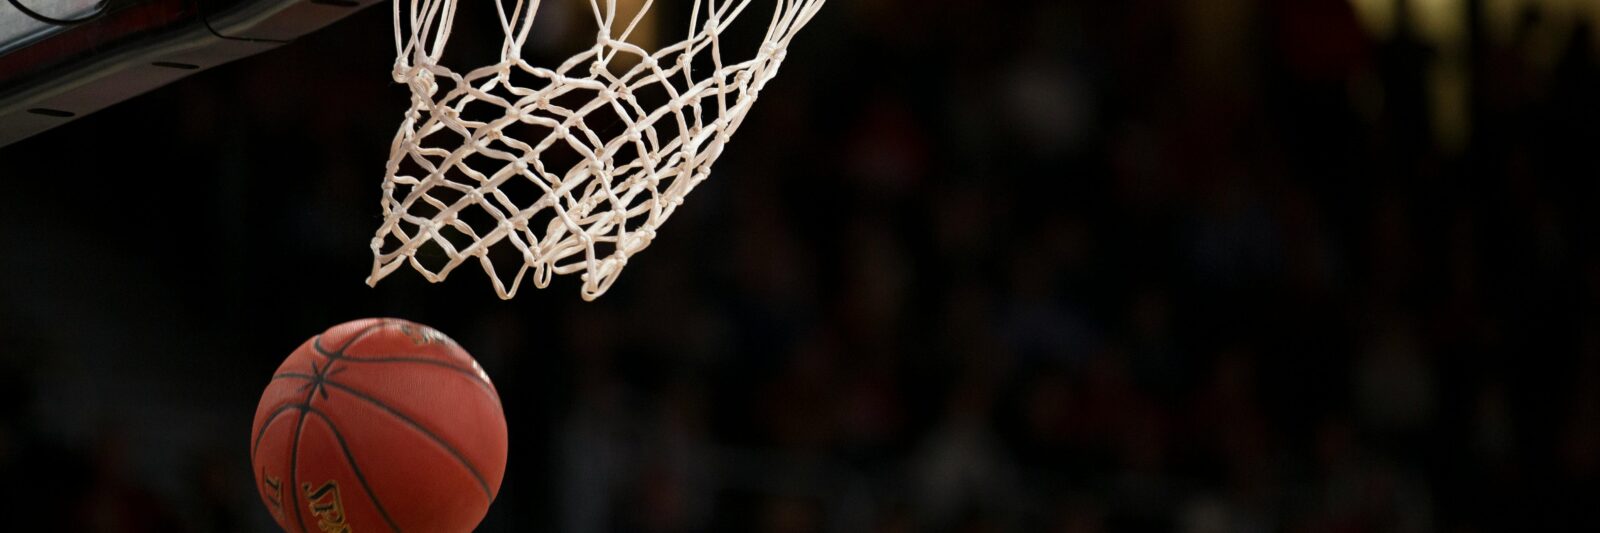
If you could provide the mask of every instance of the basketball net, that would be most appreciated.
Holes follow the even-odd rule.
[[[645,0],[636,13],[618,13],[617,0],[589,0],[598,29],[596,43],[553,69],[530,65],[522,56],[540,0],[495,0],[503,42],[497,63],[459,73],[439,64],[456,18],[457,0],[395,0],[397,60],[393,78],[411,89],[412,102],[393,142],[382,192],[383,222],[371,244],[374,259],[369,286],[408,263],[431,283],[443,280],[460,265],[474,259],[488,275],[501,299],[514,297],[525,277],[541,289],[557,274],[580,274],[585,301],[604,294],[633,255],[645,249],[687,194],[703,180],[766,83],[775,76],[791,39],[816,13],[825,0],[778,0],[754,58],[724,58],[724,32],[746,9],[752,0],[693,0],[686,39],[650,52],[628,41],[655,1]]]

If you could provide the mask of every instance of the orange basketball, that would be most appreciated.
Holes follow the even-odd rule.
[[[250,449],[257,485],[269,510],[280,526],[291,532],[469,532],[481,521],[500,487],[507,456],[506,424],[496,390],[478,364],[450,338],[428,327],[399,319],[365,319],[338,325],[304,343],[278,368],[262,397],[255,416]]]

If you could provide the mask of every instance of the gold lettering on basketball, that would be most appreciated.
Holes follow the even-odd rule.
[[[351,533],[351,528],[347,525],[337,482],[330,480],[315,488],[309,483],[302,484],[302,488],[312,513],[318,520],[318,528],[325,533]]]
[[[272,513],[276,516],[282,516],[282,485],[281,480],[269,474],[263,468],[263,474],[264,494],[270,505]]]

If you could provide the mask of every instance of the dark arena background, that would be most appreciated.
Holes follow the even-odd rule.
[[[832,0],[807,29],[714,170],[606,296],[585,304],[570,278],[502,302],[474,267],[433,286],[408,270],[366,287],[385,156],[408,96],[389,76],[394,54],[388,5],[373,8],[289,46],[205,72],[0,150],[0,499],[10,520],[47,520],[57,532],[265,532],[274,527],[252,486],[247,444],[255,402],[276,365],[303,340],[333,324],[364,316],[400,316],[439,327],[477,356],[498,386],[509,422],[511,451],[504,487],[480,532],[1397,532],[1600,531],[1600,35],[1600,5],[1580,0],[1267,0],[989,1]],[[464,15],[456,33],[484,47],[499,42],[493,22]]]

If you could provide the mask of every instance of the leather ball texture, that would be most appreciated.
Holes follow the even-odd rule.
[[[303,343],[277,369],[263,393],[255,415],[250,446],[252,467],[263,502],[281,527],[288,532],[470,532],[482,520],[500,487],[507,458],[507,429],[497,390],[475,360],[450,338],[429,327],[399,319],[363,319],[337,325]]]

